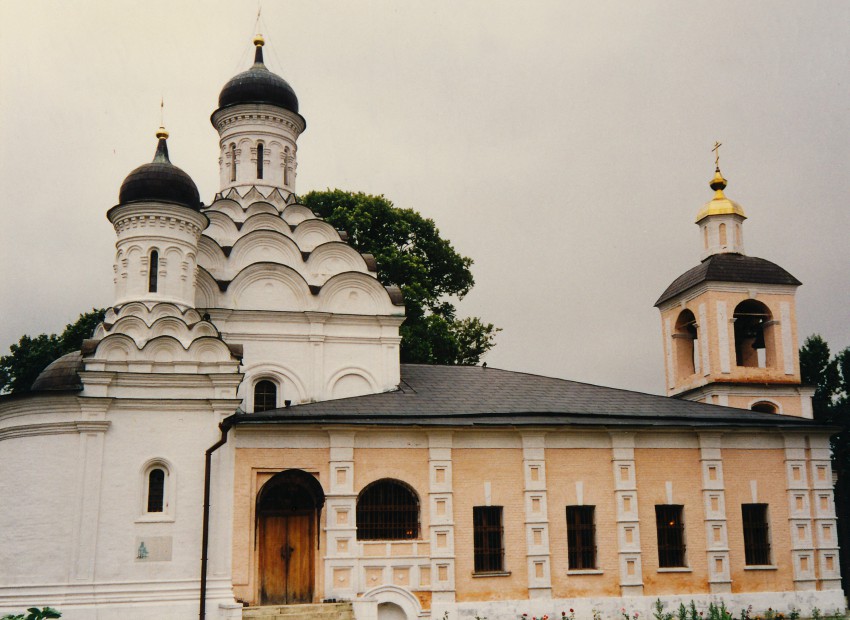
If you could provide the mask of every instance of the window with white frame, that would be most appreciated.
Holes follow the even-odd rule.
[[[170,465],[162,459],[152,459],[143,466],[141,485],[142,490],[140,511],[142,520],[172,520],[174,513],[173,471]]]

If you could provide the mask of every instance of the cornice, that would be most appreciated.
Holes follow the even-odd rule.
[[[78,421],[60,422],[21,425],[0,429],[0,440],[39,436],[63,434],[98,433],[105,433],[111,424],[109,421],[79,420]]]

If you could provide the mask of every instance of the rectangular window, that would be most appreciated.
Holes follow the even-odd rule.
[[[742,504],[742,515],[746,565],[770,565],[770,549],[767,504]]]
[[[656,516],[659,568],[686,567],[685,552],[683,506],[679,505],[655,505]]]
[[[503,520],[503,508],[499,506],[475,506],[473,510],[474,542],[474,569],[475,573],[500,572],[504,571]]]
[[[568,566],[570,570],[596,569],[596,548],[595,541],[594,506],[566,506],[568,557]]]

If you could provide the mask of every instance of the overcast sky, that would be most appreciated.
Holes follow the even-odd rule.
[[[653,303],[671,280],[699,262],[701,247],[694,219],[699,207],[712,197],[713,142],[719,140],[728,196],[744,205],[746,253],[779,263],[805,284],[797,292],[799,334],[821,333],[836,351],[850,344],[850,1],[649,2],[349,1],[265,1],[262,14],[267,64],[293,85],[309,127],[299,141],[298,192],[335,187],[381,194],[432,219],[460,252],[473,258],[476,286],[459,307],[504,329],[486,361],[493,366],[657,393],[664,392],[660,321]],[[208,121],[223,83],[250,64],[257,3],[228,0],[56,2],[1,0],[0,13],[0,351],[24,334],[59,331],[82,311],[111,304],[114,233],[105,216],[126,174],[153,157],[162,95],[172,161],[191,175],[208,204],[218,189],[218,136]]]

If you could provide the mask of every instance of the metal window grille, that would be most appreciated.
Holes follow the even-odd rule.
[[[153,293],[157,292],[158,282],[158,273],[159,267],[158,252],[154,250],[150,252],[149,271],[149,292]]]
[[[770,557],[769,528],[767,514],[768,504],[742,504],[743,532],[744,536],[745,556],[746,565],[770,565]]]
[[[594,506],[566,506],[568,557],[568,565],[570,570],[596,569],[596,546],[595,541]]]
[[[357,525],[357,539],[362,540],[398,540],[419,538],[419,502],[414,492],[401,482],[390,480],[379,480],[363,490],[358,499],[356,519]]]
[[[260,412],[276,408],[277,404],[277,387],[272,381],[266,380],[262,380],[255,385],[254,392],[254,412]]]
[[[683,516],[683,505],[655,505],[656,515],[657,533],[659,568],[680,567],[686,566],[685,559],[684,525]]]
[[[164,492],[165,472],[161,469],[157,468],[150,471],[148,478],[148,485],[147,512],[152,513],[159,512],[163,512],[164,502]]]
[[[504,570],[503,517],[503,508],[499,506],[478,506],[473,508],[474,544],[474,572],[498,572]]]

